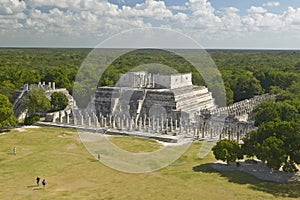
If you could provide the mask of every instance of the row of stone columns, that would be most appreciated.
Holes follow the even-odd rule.
[[[146,117],[142,118],[142,117],[138,120],[134,120],[124,116],[122,117],[114,117],[110,116],[106,117],[100,114],[98,118],[95,113],[91,114],[84,112],[79,111],[74,117],[73,113],[69,110],[70,111],[60,111],[55,114],[53,122],[78,125],[83,126],[87,126],[103,128],[107,128],[123,130],[128,131],[140,131],[152,133],[162,133],[191,134],[195,135],[197,131],[201,130],[195,126],[188,121],[184,122],[179,122],[178,120],[159,118],[152,118]],[[69,120],[72,118],[74,120]],[[73,115],[73,117],[70,116]]]
[[[70,110],[65,111],[58,111],[54,117],[54,122],[84,126],[98,128],[114,129],[118,130],[129,131],[139,131],[151,133],[154,133],[180,135],[180,134],[198,139],[211,138],[209,139],[218,138],[239,139],[249,131],[249,124],[246,122],[243,123],[235,121],[230,121],[224,123],[224,119],[220,119],[212,117],[200,117],[192,122],[188,120],[185,121],[183,120],[180,121],[161,117],[157,118],[153,117],[142,117],[138,120],[134,120],[128,117],[124,116],[116,116],[118,117],[98,115],[98,116],[94,113],[90,114],[84,111],[79,111],[74,115]]]
[[[274,98],[274,96],[267,94],[263,94],[265,95],[261,95],[253,97],[254,98],[244,100],[233,104],[225,107],[217,108],[211,111],[212,116],[213,115],[216,114],[220,115],[222,113],[229,113],[227,114],[232,115],[240,116],[242,115],[251,113],[256,105],[265,100],[272,98]]]

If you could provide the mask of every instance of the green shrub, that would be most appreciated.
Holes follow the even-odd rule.
[[[26,117],[24,123],[26,125],[32,125],[40,120],[40,116],[38,115],[34,115],[32,116]]]

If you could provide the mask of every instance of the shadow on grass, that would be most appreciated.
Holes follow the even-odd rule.
[[[2,129],[4,130],[0,130],[0,135],[3,133],[10,132],[10,130],[8,129]]]
[[[217,171],[211,167],[211,163],[208,163],[199,165],[193,167],[193,171],[198,172],[213,173],[217,173]]]
[[[93,158],[89,158],[87,159],[91,162],[99,162],[97,159]]]
[[[30,185],[28,186],[27,187],[27,188],[38,187],[38,185]]]
[[[42,188],[35,188],[32,190],[42,190]]]
[[[208,163],[199,165],[193,167],[193,171],[197,172],[210,173],[217,173],[221,175],[223,177],[227,178],[229,182],[235,183],[238,184],[248,184],[250,188],[255,190],[269,193],[276,197],[287,197],[300,198],[300,182],[294,183],[278,183],[265,181],[258,179],[252,175],[248,174],[244,172],[236,171],[232,171],[222,172],[215,170],[212,166],[213,163]]]

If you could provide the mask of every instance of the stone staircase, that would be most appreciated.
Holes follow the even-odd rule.
[[[27,110],[25,105],[27,97],[28,97],[29,93],[29,91],[27,90],[19,90],[14,93],[13,106],[14,113],[15,117],[19,120],[20,119],[24,119],[26,114],[26,110]]]
[[[174,90],[174,96],[176,104],[176,110],[179,110],[188,113],[191,117],[195,113],[203,109],[206,109],[211,110],[216,108],[215,102],[212,96],[211,92],[209,92],[207,88],[199,86],[190,86],[186,87],[177,89]]]

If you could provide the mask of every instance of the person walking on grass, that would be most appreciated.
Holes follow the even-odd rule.
[[[17,151],[16,147],[13,148],[14,155],[16,155]]]
[[[36,181],[36,182],[39,187],[40,178],[41,177],[37,176]]]
[[[98,160],[100,160],[100,153],[98,153]]]
[[[44,178],[42,181],[43,189],[45,189],[46,181]]]

